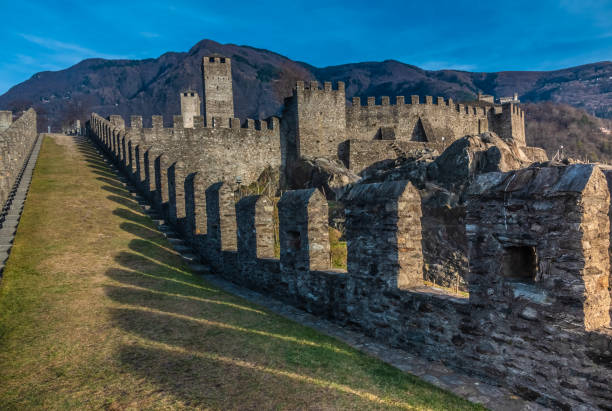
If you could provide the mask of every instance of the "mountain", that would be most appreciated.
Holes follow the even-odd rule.
[[[528,139],[555,152],[560,138],[566,139],[567,147],[575,147],[577,155],[595,154],[598,158],[608,158],[602,142],[611,136],[595,132],[604,126],[585,126],[600,121],[587,113],[606,118],[612,118],[612,62],[602,62],[553,71],[535,71],[483,73],[449,70],[430,71],[396,61],[368,62],[318,68],[266,50],[202,40],[187,52],[168,52],[156,59],[128,60],[88,59],[62,71],[38,73],[28,80],[15,86],[0,97],[0,107],[17,111],[33,105],[40,114],[40,129],[46,129],[47,123],[57,128],[63,122],[76,118],[85,119],[92,110],[102,115],[119,114],[127,118],[131,115],[143,115],[146,126],[150,124],[150,115],[163,114],[167,125],[172,123],[172,115],[180,113],[178,92],[193,88],[202,95],[201,57],[216,53],[232,58],[236,116],[243,118],[261,118],[280,113],[284,97],[289,95],[296,80],[345,81],[347,97],[388,96],[417,94],[450,97],[458,101],[472,98],[479,92],[499,96],[510,96],[517,91],[521,100],[528,103],[551,102],[568,105],[540,104],[526,104]],[[570,134],[568,121],[575,123]],[[583,110],[573,112],[570,106]]]
[[[550,158],[557,154],[583,160],[612,164],[612,120],[603,119],[590,115],[583,110],[567,105],[548,102],[522,104],[526,117],[526,132],[528,145],[545,148]]]

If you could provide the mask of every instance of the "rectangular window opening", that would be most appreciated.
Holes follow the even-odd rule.
[[[537,275],[538,265],[536,250],[534,246],[511,246],[504,248],[504,253],[502,263],[502,275],[506,278],[527,283],[534,283]]]

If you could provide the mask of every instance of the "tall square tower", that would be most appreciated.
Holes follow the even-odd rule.
[[[183,118],[184,128],[194,128],[194,116],[200,116],[200,99],[198,93],[192,90],[188,90],[180,94],[181,112]]]
[[[234,117],[233,90],[232,86],[231,63],[231,59],[225,57],[211,56],[203,57],[203,78],[204,100],[204,112],[207,126],[211,126],[213,122],[213,118],[229,119]]]

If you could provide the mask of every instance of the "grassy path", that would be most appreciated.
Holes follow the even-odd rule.
[[[0,287],[0,409],[64,409],[68,408],[145,409],[204,408],[221,409],[476,409],[473,405],[348,347],[340,342],[268,312],[213,287],[191,273],[88,144],[58,135],[45,138],[15,242]]]

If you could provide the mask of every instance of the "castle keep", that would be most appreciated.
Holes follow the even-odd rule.
[[[504,139],[512,140],[530,156],[537,159],[546,158],[542,150],[526,147],[525,136],[524,112],[516,105],[511,103],[495,107],[478,107],[454,103],[451,99],[437,98],[435,102],[431,96],[426,96],[423,102],[419,96],[412,95],[408,103],[403,95],[396,97],[394,103],[386,95],[380,98],[368,97],[366,105],[362,105],[360,97],[354,97],[351,104],[347,106],[344,83],[339,81],[335,90],[329,81],[320,90],[318,82],[314,81],[307,85],[298,81],[291,97],[286,100],[282,118],[283,157],[290,162],[302,157],[337,157],[352,171],[359,173],[369,166],[379,161],[396,157],[398,152],[405,154],[427,147],[442,151],[455,140],[464,136],[478,134],[488,131],[494,132]]]
[[[358,329],[392,346],[404,348],[493,382],[507,386],[517,394],[553,408],[590,407],[610,408],[612,401],[611,379],[612,349],[610,269],[610,170],[590,164],[554,165],[540,163],[507,171],[481,172],[462,194],[466,199],[463,206],[431,208],[422,191],[407,179],[347,185],[340,199],[344,208],[348,266],[343,270],[330,268],[329,202],[319,189],[313,188],[283,191],[278,203],[278,229],[275,223],[275,208],[270,199],[259,195],[236,198],[236,185],[254,182],[266,168],[279,168],[286,174],[300,158],[325,158],[343,163],[349,169],[359,173],[379,162],[428,148],[445,159],[472,141],[466,135],[494,132],[509,149],[527,163],[546,159],[542,150],[525,146],[524,113],[514,103],[480,108],[439,98],[396,98],[393,105],[388,97],[347,103],[343,82],[336,85],[298,82],[280,117],[255,121],[234,119],[230,58],[204,57],[204,116],[197,111],[196,94],[188,93],[182,116],[174,116],[174,128],[164,128],[161,117],[155,115],[152,128],[142,128],[142,117],[132,116],[127,127],[121,117],[91,115],[87,130],[187,242],[201,260],[219,274],[239,284],[270,295],[322,317]],[[446,266],[444,232],[456,226],[465,249],[465,285],[470,294],[460,295],[426,285],[425,277],[443,272],[430,269],[437,252],[439,266]],[[486,145],[481,152],[496,158],[505,154]],[[273,241],[277,228],[281,253],[276,258]],[[449,179],[442,161],[435,168]]]

